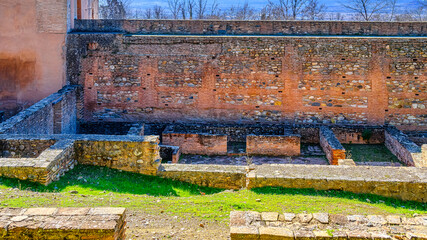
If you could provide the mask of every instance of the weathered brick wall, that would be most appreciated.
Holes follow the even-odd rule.
[[[369,127],[333,127],[331,129],[336,137],[340,143],[345,144],[383,144],[385,140],[384,128]]]
[[[57,92],[40,101],[9,119],[0,124],[0,134],[45,134],[76,133],[76,128],[77,120],[76,113],[77,109],[76,104],[76,86],[67,86]]]
[[[249,154],[258,155],[281,156],[300,156],[300,148],[301,136],[297,135],[285,135],[281,136],[275,135],[259,135],[261,136],[253,135],[248,135],[246,139],[246,153]]]
[[[393,36],[398,35],[423,36],[427,36],[427,31],[424,23],[420,22],[352,22],[330,21],[239,21],[233,20],[231,21],[199,20],[194,21],[182,20],[97,20],[76,20],[74,32],[113,32],[132,33],[183,34],[228,35],[259,35],[288,35],[292,34],[303,35],[371,35],[376,36],[380,35]]]
[[[200,133],[183,133],[167,132],[162,133],[162,143],[166,145],[179,146],[183,154],[189,154],[212,155],[227,155],[227,135],[212,134]]]
[[[385,130],[385,145],[400,161],[404,163],[408,166],[423,167],[427,167],[427,158],[423,155],[421,147],[417,145],[408,138],[408,136],[403,133],[395,128],[390,127]]]
[[[396,37],[377,38],[373,37],[340,37],[228,36],[161,36],[109,34],[83,34],[73,33],[68,36],[68,79],[71,84],[78,84],[84,87],[84,106],[82,118],[87,121],[94,120],[123,121],[135,120],[158,121],[202,121],[240,123],[273,122],[304,124],[323,124],[380,125],[389,123],[403,129],[427,129],[425,102],[427,97],[425,68],[427,51],[424,38]]]

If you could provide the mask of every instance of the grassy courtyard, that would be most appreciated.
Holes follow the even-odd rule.
[[[397,157],[390,152],[384,144],[343,144],[343,146],[346,150],[347,154],[356,162],[393,162],[398,163],[400,162]]]
[[[309,189],[302,190],[277,188],[265,188],[248,190],[244,189],[237,191],[207,188],[171,180],[120,171],[102,167],[85,166],[79,165],[59,180],[46,187],[38,184],[6,178],[0,178],[0,207],[61,207],[104,206],[125,207],[129,209],[144,211],[149,214],[164,214],[186,218],[190,216],[209,221],[227,222],[230,211],[237,210],[271,211],[300,213],[301,212],[322,212],[352,214],[401,214],[410,216],[416,213],[427,214],[427,204],[412,202],[407,202],[378,196],[335,191],[317,191]]]

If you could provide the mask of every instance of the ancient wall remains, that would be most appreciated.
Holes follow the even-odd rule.
[[[427,36],[427,31],[423,22],[363,22],[321,21],[243,21],[235,20],[231,21],[213,20],[94,20],[78,20],[75,24],[74,32],[113,32],[147,34],[170,34],[225,35],[326,35],[387,36]]]
[[[402,238],[409,239],[422,239],[426,237],[425,232],[421,229],[425,228],[427,216],[406,217],[402,217],[398,215],[350,215],[319,213],[301,213],[297,214],[291,213],[265,212],[260,213],[252,211],[234,211],[230,213],[230,237],[232,240],[249,239],[288,239],[303,240],[326,239],[359,239],[357,240]]]
[[[342,144],[383,144],[385,140],[384,128],[370,127],[333,127],[331,129],[338,140]]]
[[[227,136],[225,135],[212,134],[200,133],[183,133],[167,132],[165,131],[162,135],[162,143],[166,145],[179,146],[183,154],[189,154],[212,155],[227,155]]]
[[[56,181],[69,170],[72,169],[77,162],[75,157],[74,144],[74,140],[60,140],[55,143],[54,139],[43,141],[36,139],[22,139],[14,141],[20,143],[19,148],[22,154],[8,156],[0,158],[0,176],[15,178],[22,180],[27,180],[40,183],[40,184],[47,185],[54,181]],[[32,152],[31,156],[24,154],[25,150]],[[50,143],[51,145],[46,148],[46,144]],[[39,152],[38,156],[33,156],[34,154]],[[8,140],[2,139],[2,143]]]
[[[235,28],[253,35],[243,36],[147,35],[80,33],[76,32],[68,35],[68,81],[72,84],[78,84],[84,87],[84,109],[81,118],[87,121],[123,121],[144,120],[196,122],[267,123],[374,125],[392,124],[401,129],[427,129],[426,107],[425,103],[427,96],[425,67],[427,57],[424,37],[376,37],[364,36],[365,31],[361,31],[359,36],[263,36],[244,28]],[[119,21],[123,29],[131,28],[128,32],[144,32],[144,27],[164,23],[160,21]],[[190,24],[179,20],[174,27],[164,28],[172,33],[180,33],[175,27],[185,24],[191,25],[191,34],[203,31],[216,23],[203,21]],[[79,22],[91,25],[81,31],[107,31],[111,25],[97,25],[105,22]],[[357,23],[365,29],[375,29],[387,31],[396,27],[387,28],[385,23]],[[322,22],[315,24],[292,22],[296,26],[303,25],[315,29],[337,23]],[[254,22],[240,23],[239,27],[248,24],[258,25]],[[263,30],[270,22],[259,23]],[[403,26],[404,35],[411,32]],[[157,33],[157,28],[151,28],[150,33]],[[343,22],[340,32],[346,33]],[[231,29],[227,34],[238,34]],[[420,36],[425,33],[416,30]]]
[[[409,139],[407,135],[396,129],[391,127],[388,127],[385,132],[385,145],[400,161],[404,163],[408,166],[423,167],[427,167],[427,159],[423,155],[421,147],[417,145]]]
[[[285,135],[248,135],[246,141],[246,154],[257,155],[280,156],[299,156],[300,154],[301,136],[292,134],[287,134]]]
[[[88,135],[76,141],[75,149],[78,161],[80,164],[101,166],[149,175],[155,175],[161,163],[159,141],[159,136],[154,136],[134,137],[130,136],[116,137],[110,137],[93,135],[93,136]]]
[[[38,182],[45,185],[57,180],[77,163],[89,165],[102,166],[149,175],[156,175],[158,169],[161,163],[159,141],[159,136],[119,136],[60,134],[55,135],[0,135],[0,176],[3,176]]]
[[[123,208],[31,208],[27,209],[17,208],[2,208],[0,211],[0,225],[2,226],[0,233],[3,239],[88,239],[111,240],[120,240],[125,239],[126,215],[126,210]]]
[[[186,182],[203,186],[226,189],[240,189],[246,187],[246,167],[242,166],[234,166],[212,165],[195,165],[173,164],[162,164],[158,172],[158,176],[175,180]]]
[[[332,166],[310,165],[289,165],[272,164],[256,166],[254,171],[248,173],[247,188],[274,187],[278,187],[300,189],[307,188],[319,190],[338,190],[356,193],[365,193],[406,200],[423,202],[427,202],[427,193],[425,190],[427,186],[427,180],[425,176],[427,168],[401,167],[385,167],[363,166]]]
[[[77,87],[73,86],[68,86],[40,101],[23,111],[22,111],[12,118],[5,121],[0,124],[0,134],[69,134],[76,133],[77,123],[77,118],[76,113],[77,109],[76,102],[76,95]]]
[[[319,131],[320,133],[320,137],[319,141],[322,148],[325,153],[328,160],[331,165],[338,165],[338,161],[341,159],[346,159],[346,152],[344,148],[336,137],[332,130],[326,127],[321,127]]]

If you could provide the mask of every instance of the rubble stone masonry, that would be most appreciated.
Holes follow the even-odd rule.
[[[109,25],[102,29],[96,27],[94,22],[91,26],[80,25],[75,31],[105,31],[101,33],[72,33],[68,35],[67,71],[69,83],[83,86],[84,109],[81,118],[87,121],[98,121],[171,120],[187,122],[195,121],[239,123],[272,122],[276,123],[374,125],[392,124],[403,130],[427,130],[426,100],[427,102],[426,81],[427,47],[423,35],[416,37],[380,37],[359,35],[347,36],[278,36],[256,35],[229,35],[225,36],[209,35],[137,35],[105,32]],[[144,32],[142,26],[147,21],[125,22],[122,28],[131,28],[128,32],[156,33],[156,31]],[[198,33],[195,26],[187,34]],[[171,28],[170,33],[180,34],[178,30]],[[376,28],[379,23],[372,23],[371,27]],[[260,23],[261,28],[269,23]],[[142,27],[138,30],[132,27],[138,26]]]

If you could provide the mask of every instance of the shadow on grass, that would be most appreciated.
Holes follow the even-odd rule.
[[[166,179],[154,176],[149,176],[136,173],[132,173],[103,167],[81,165],[77,165],[74,169],[68,172],[58,181],[54,182],[47,186],[32,182],[15,179],[0,177],[0,184],[9,187],[39,192],[60,192],[67,187],[74,186],[78,186],[84,188],[103,191],[108,191],[127,194],[134,194],[156,196],[180,196],[180,192],[186,192],[187,195],[200,195],[202,191],[205,194],[212,194],[224,191],[221,189],[217,189],[205,187],[183,182]]]
[[[330,197],[346,199],[352,200],[356,200],[367,203],[382,203],[395,208],[403,208],[416,210],[427,211],[427,203],[424,203],[412,201],[405,201],[397,199],[379,196],[380,195],[368,194],[358,194],[350,192],[335,190],[326,190],[304,189],[296,189],[277,187],[264,187],[262,188],[257,188],[250,190],[258,194],[292,195],[318,196],[323,197]]]

